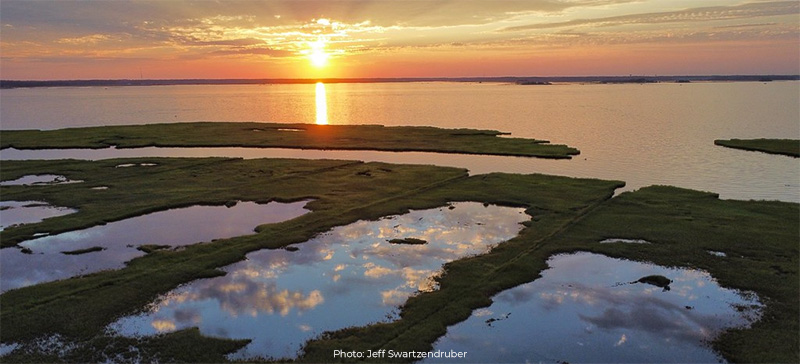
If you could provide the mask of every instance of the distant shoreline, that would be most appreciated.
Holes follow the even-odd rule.
[[[612,84],[639,83],[679,83],[702,82],[750,82],[795,81],[800,80],[800,75],[716,75],[694,76],[575,76],[533,77],[462,77],[398,78],[337,78],[293,79],[144,79],[70,80],[0,80],[0,89],[46,87],[149,86],[184,85],[239,85],[280,84],[310,84],[318,82],[329,83],[397,83],[420,82],[488,82],[515,83],[523,85],[547,85],[551,83],[589,83]]]

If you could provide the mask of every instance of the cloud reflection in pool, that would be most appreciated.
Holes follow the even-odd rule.
[[[21,243],[22,248],[30,249],[31,255],[14,248],[0,249],[0,291],[4,292],[11,289],[96,272],[101,270],[123,268],[124,262],[145,254],[135,248],[141,245],[150,244],[178,246],[254,233],[254,228],[260,224],[281,222],[308,213],[303,207],[308,201],[289,203],[271,202],[267,204],[259,204],[252,202],[240,202],[230,208],[223,206],[195,206],[152,213],[82,230],[47,236]],[[102,246],[105,250],[73,255],[66,255],[61,253]]]
[[[32,201],[2,201],[0,204],[0,231],[12,226],[39,222],[47,218],[65,215],[76,212],[77,210],[64,207],[53,206],[46,202]]]
[[[493,298],[494,302],[490,307],[476,310],[469,319],[449,328],[447,334],[434,344],[434,349],[467,351],[469,362],[717,362],[719,358],[706,345],[719,331],[729,327],[747,325],[757,318],[760,305],[756,297],[743,297],[735,291],[721,288],[708,273],[696,270],[669,268],[586,253],[553,256],[548,262],[551,268],[543,272],[540,279],[502,292]],[[655,274],[671,278],[671,290],[665,291],[658,287],[634,282],[640,278]],[[425,360],[429,362],[442,362],[446,360]]]
[[[142,315],[126,317],[109,326],[122,335],[148,335],[196,326],[206,335],[234,338],[250,338],[254,341],[233,357],[242,358],[260,356],[277,358],[294,356],[305,341],[322,332],[395,318],[393,310],[415,292],[435,289],[433,278],[444,263],[467,256],[485,253],[491,246],[516,236],[522,227],[520,223],[531,218],[520,208],[489,206],[471,202],[465,202],[442,208],[416,211],[375,221],[362,221],[333,229],[297,246],[298,250],[265,250],[248,254],[247,260],[225,267],[226,276],[196,281],[171,292],[155,303]],[[389,239],[410,237],[426,240],[427,244],[417,245],[389,244]]]

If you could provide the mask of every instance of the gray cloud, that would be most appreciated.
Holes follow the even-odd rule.
[[[290,57],[295,55],[294,52],[289,51],[272,49],[268,48],[236,48],[234,49],[219,50],[208,53],[214,55],[264,55],[275,58],[286,57]]]
[[[210,17],[230,18],[245,17],[255,26],[271,26],[295,24],[322,17],[348,23],[355,23],[369,20],[375,25],[434,26],[480,24],[507,18],[522,13],[538,12],[553,13],[576,7],[597,6],[630,2],[635,0],[500,0],[496,1],[474,0],[447,0],[387,1],[365,0],[338,1],[320,0],[292,1],[263,0],[195,1],[155,1],[151,0],[105,1],[74,0],[46,1],[5,0],[0,3],[3,23],[13,26],[32,26],[38,29],[58,29],[67,33],[128,32],[145,23],[155,27],[167,26],[194,25]]]
[[[633,24],[650,24],[720,20],[751,18],[768,16],[800,14],[800,2],[794,1],[753,3],[734,6],[724,6],[695,8],[678,11],[637,14],[591,19],[577,19],[563,22],[549,23],[541,23],[504,28],[500,31],[518,31],[561,28],[577,26],[595,26],[602,27]]]
[[[202,40],[194,37],[183,37],[177,39],[179,43],[184,45],[205,46],[232,46],[237,47],[252,46],[262,44],[264,44],[264,40],[252,38],[231,39],[227,40],[207,41]]]

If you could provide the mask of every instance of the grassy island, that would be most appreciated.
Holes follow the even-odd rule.
[[[388,127],[377,125],[326,125],[304,124],[203,122],[182,123],[91,127],[53,130],[22,130],[0,131],[0,148],[33,149],[98,148],[183,147],[241,147],[349,150],[406,151],[495,155],[567,159],[580,153],[577,149],[563,145],[551,144],[547,141],[520,138],[498,137],[504,133],[495,130],[450,129],[408,126]]]
[[[262,249],[282,249],[299,246],[316,234],[363,219],[375,219],[416,209],[447,206],[450,202],[467,201],[522,207],[532,217],[518,236],[493,248],[489,253],[451,262],[438,280],[440,290],[415,295],[401,307],[400,320],[329,332],[306,344],[300,362],[332,361],[331,350],[391,349],[425,351],[452,325],[468,318],[473,310],[490,304],[492,295],[537,278],[553,254],[586,250],[616,257],[708,270],[723,286],[756,292],[766,304],[762,319],[751,327],[727,331],[712,344],[727,360],[753,362],[788,362],[797,358],[798,312],[798,203],[725,201],[712,194],[667,187],[650,187],[609,199],[622,182],[535,175],[492,174],[468,176],[465,170],[453,168],[321,160],[196,158],[141,158],[92,161],[5,161],[0,172],[0,180],[14,179],[27,174],[55,173],[85,182],[46,186],[1,186],[2,200],[35,200],[78,209],[76,213],[3,230],[0,239],[8,248],[39,233],[55,233],[79,229],[157,211],[197,204],[225,205],[228,201],[294,201],[314,198],[307,206],[312,212],[289,221],[259,226],[255,234],[193,245],[180,249],[146,249],[147,255],[131,260],[125,268],[12,290],[0,295],[1,342],[26,344],[54,332],[78,346],[65,357],[28,350],[16,350],[3,360],[18,362],[90,362],[127,353],[132,345],[145,360],[204,362],[225,362],[224,355],[245,346],[249,341],[205,337],[195,328],[144,338],[111,337],[103,328],[120,317],[138,312],[156,297],[193,280],[224,275],[220,268],[243,259],[247,253]],[[598,243],[609,236],[648,239],[648,245]],[[122,163],[153,163],[154,167],[137,170],[114,167]],[[707,250],[727,253],[726,258],[707,254]],[[94,185],[109,186],[103,190],[91,190]]]
[[[795,157],[800,157],[800,140],[794,139],[732,139],[728,140],[715,140],[714,144],[731,148],[738,149],[790,156]]]

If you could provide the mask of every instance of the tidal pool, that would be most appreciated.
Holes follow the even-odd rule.
[[[447,334],[434,343],[434,350],[468,351],[467,362],[715,362],[722,360],[706,345],[724,328],[748,325],[758,319],[761,305],[754,294],[743,296],[738,292],[720,287],[708,273],[699,270],[677,269],[613,258],[591,253],[555,255],[548,262],[550,268],[542,272],[542,277],[532,282],[504,291],[493,298],[494,303],[487,308],[476,310],[469,319],[449,328]],[[669,290],[635,281],[649,275],[662,275],[672,280]]]
[[[387,217],[377,221],[362,221],[333,229],[310,240],[285,250],[264,250],[248,254],[247,260],[225,267],[226,276],[196,281],[169,292],[151,305],[144,314],[122,318],[108,327],[110,331],[127,336],[149,335],[197,326],[205,335],[232,338],[248,338],[254,341],[231,357],[240,359],[258,357],[288,358],[296,356],[304,342],[325,331],[396,319],[396,307],[416,292],[436,289],[433,277],[439,274],[444,263],[467,256],[484,253],[494,245],[516,236],[522,227],[520,223],[530,218],[522,209],[463,202],[436,209],[412,211],[403,215]],[[389,240],[408,238],[426,240],[425,244],[391,244]]]
[[[64,207],[53,206],[45,202],[37,201],[2,201],[0,204],[0,231],[11,226],[38,222],[44,219],[51,217],[60,216],[76,212],[77,210]]]
[[[230,208],[223,206],[196,206],[157,212],[86,229],[38,238],[20,243],[23,248],[31,251],[27,254],[19,249],[11,248],[0,249],[0,292],[31,285],[96,272],[101,270],[122,268],[127,260],[146,254],[136,248],[141,245],[149,244],[166,245],[173,247],[253,233],[255,227],[261,224],[285,221],[307,213],[303,206],[309,201],[301,201],[290,203],[271,202],[267,204],[259,204],[252,202],[240,202]],[[75,252],[96,247],[104,249],[80,254],[62,254],[66,252]]]
[[[141,163],[137,164],[131,163],[128,163],[124,164],[120,164],[115,166],[115,168],[127,168],[139,166],[144,167],[148,167],[157,166],[157,164],[153,163]]]
[[[7,186],[22,185],[26,186],[43,185],[65,184],[70,183],[81,183],[81,180],[69,180],[66,176],[58,175],[44,174],[46,175],[27,175],[14,180],[0,182],[0,186]]]
[[[610,239],[605,239],[599,242],[602,244],[618,243],[635,244],[651,244],[649,241],[641,239],[634,239],[614,238],[608,238]]]

